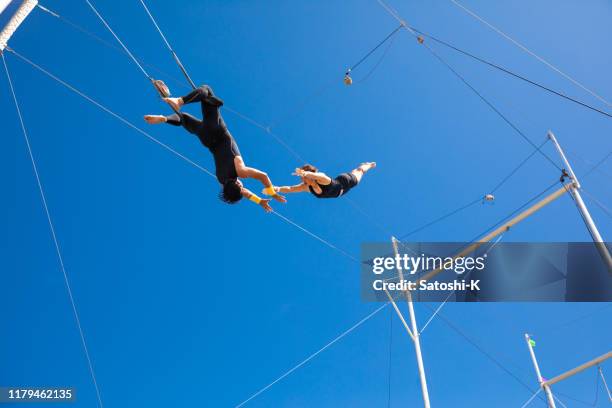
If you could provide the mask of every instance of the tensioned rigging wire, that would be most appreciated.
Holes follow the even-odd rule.
[[[608,395],[608,397],[611,403],[612,403],[612,393],[611,393],[604,375],[603,370],[601,367],[602,366],[598,364],[598,370],[601,376],[602,381]]]
[[[578,86],[609,106],[612,106],[612,104],[604,98],[558,68],[510,36],[462,4],[455,0],[449,0],[464,11],[502,36],[514,44],[518,47],[549,67],[573,83]]]
[[[128,53],[124,48],[116,46],[101,38],[95,34],[54,11],[38,4],[39,8],[64,23],[85,35],[90,37],[100,43],[116,51],[119,51],[129,57],[138,60],[141,66],[145,66],[157,72],[170,80],[177,85],[187,87],[185,84],[166,72],[151,64],[147,63],[140,59],[135,57],[134,54]],[[250,117],[234,109],[227,105],[224,105],[224,109],[230,112],[245,121],[259,128],[271,136],[290,153],[297,159],[302,162],[306,163],[306,161],[278,135],[271,131],[270,127],[264,125]]]
[[[512,171],[508,177],[504,179],[496,186],[494,190],[498,189],[521,167],[537,152],[544,156],[550,163],[560,171],[561,169],[548,155],[541,150],[546,141],[538,146],[528,137],[512,122],[475,88],[460,74],[438,54],[426,44],[423,45],[444,65],[467,86],[484,102],[536,150],[525,159]],[[473,205],[482,200],[482,196],[476,200],[458,208],[429,223],[422,228],[420,227],[412,232],[405,235],[401,238],[404,238],[415,233],[428,226],[432,225],[449,217]],[[416,31],[406,24],[396,11],[392,9],[382,0],[377,0],[380,5],[391,15],[400,22],[401,26],[405,27],[409,31],[416,37],[418,37]]]
[[[490,193],[492,194],[499,190],[518,170],[530,160],[530,158],[534,156],[537,151],[541,149],[550,139],[546,137],[543,142],[539,145],[523,160],[513,169],[512,169],[508,175],[504,178],[492,189]]]
[[[397,37],[395,34],[391,39],[380,57],[377,61],[372,67],[363,77],[358,79],[353,82],[356,85],[362,84],[372,77],[372,76],[382,63],[392,47]]]
[[[561,168],[528,137],[511,121],[491,102],[473,86],[457,71],[443,58],[431,48],[425,41],[423,44],[428,51],[445,66],[462,82],[471,90],[518,134],[533,147],[537,149],[539,153],[543,156],[556,168],[561,172]],[[391,9],[383,0],[377,0],[390,15],[399,21],[401,25],[417,38],[418,38],[418,34],[409,26],[406,23],[395,10]]]
[[[274,385],[285,378],[324,351],[359,327],[364,323],[390,304],[390,302],[387,302],[362,319],[321,348],[284,373],[273,381],[250,396],[234,407],[238,408],[243,406],[266,391]]]
[[[107,47],[123,54],[129,57],[129,55],[123,48],[116,45],[105,40],[94,33],[77,24],[71,20],[56,12],[40,4],[36,4],[38,8],[48,14],[56,18],[61,22],[98,42]],[[136,58],[140,63],[142,65],[162,75],[170,80],[177,85],[188,87],[184,83],[184,82],[177,79],[170,74],[151,64],[147,63],[140,58]]]
[[[605,156],[590,169],[582,176],[585,177],[592,173],[592,172],[596,170],[607,160],[611,157],[612,157],[612,151],[611,151]]]
[[[205,168],[174,149],[133,124],[126,119],[112,111],[84,93],[20,54],[13,49],[7,47],[6,50],[10,52],[22,60],[70,90],[130,127],[145,136],[149,139],[172,153],[198,169],[215,178],[214,174]],[[334,245],[283,215],[275,211],[271,212],[285,222],[299,229],[334,250],[353,261],[358,262],[358,260],[343,250]]]
[[[85,1],[99,19],[121,46],[125,52],[133,61],[147,78],[152,81],[152,78],[135,57],[125,45],[102,16],[89,0],[85,0]]]
[[[285,121],[301,112],[310,100],[327,92],[337,80],[334,78],[316,89],[316,90],[300,100],[295,108],[271,123],[269,128],[278,127],[279,123]],[[394,39],[401,26],[398,27],[390,33],[374,47],[367,52],[358,62],[348,69],[346,73],[348,74],[360,65],[386,42],[390,39]],[[365,76],[365,77],[355,82],[357,84],[365,82],[380,65],[386,56],[393,42],[392,40],[387,48],[386,48],[381,57],[374,65],[370,71]]]
[[[532,393],[535,393],[535,390],[528,384],[520,378],[520,377],[510,370],[496,358],[491,354],[485,350],[477,343],[463,332],[457,325],[453,323],[441,313],[438,313],[438,317],[450,328],[463,338],[477,350],[491,361],[517,382]],[[428,309],[433,312],[434,309],[425,302],[421,302],[422,305]],[[539,399],[543,400],[540,395]]]
[[[501,219],[482,233],[473,238],[468,242],[475,242],[479,238],[498,227],[528,206],[532,203],[537,200],[548,192],[553,188],[561,182],[557,180],[545,189],[531,198],[526,202],[516,209],[511,213]]]
[[[589,402],[573,397],[561,392],[557,391],[555,391],[555,393],[564,397],[565,398],[570,400],[581,404],[585,406],[594,407],[597,405],[599,397],[599,372],[596,372],[595,381],[595,397],[593,402]]]
[[[563,408],[567,408],[567,406],[554,394],[553,393],[553,397]]]
[[[538,388],[536,392],[520,407],[522,408],[526,408],[535,398],[542,390],[541,386],[540,388]]]
[[[564,146],[564,150],[568,153],[568,155],[581,161],[587,166],[589,166],[589,170],[584,174],[588,175],[595,171],[604,176],[612,181],[612,175],[605,172],[599,168],[591,161],[584,158],[576,152]],[[582,176],[582,178],[586,176]]]
[[[506,123],[519,135],[533,147],[556,168],[561,172],[561,168],[545,153],[524,133],[505,115],[491,102],[479,91],[472,85],[444,59],[430,47],[426,44],[423,45],[444,65],[462,82],[470,89]]]
[[[448,218],[470,207],[483,200],[483,196],[479,196],[477,199],[466,204],[461,206],[458,208],[435,219],[417,228],[399,237],[400,240],[404,239],[416,233]]]
[[[195,89],[196,85],[187,72],[184,66],[178,57],[178,56],[166,38],[149,9],[145,3],[144,0],[140,0],[140,2],[150,19],[159,33],[164,42],[171,53],[173,57],[179,68],[193,89]]]
[[[404,239],[452,216],[478,203],[483,201],[484,197],[480,195],[478,198],[447,213],[414,229],[398,239]],[[534,149],[530,154],[508,173],[489,193],[492,194],[499,190],[519,169],[526,164],[531,157],[533,157],[538,150]],[[549,138],[547,138],[537,147],[541,149],[546,142],[548,142]]]
[[[302,112],[311,100],[326,93],[333,85],[337,83],[337,79],[333,77],[333,79],[325,83],[294,103],[294,106],[276,119],[270,122],[270,125],[264,130],[268,131],[279,126],[281,123],[286,121],[291,118],[295,117],[298,113]]]
[[[612,114],[609,113],[579,100],[569,96],[519,74],[490,61],[484,59],[449,43],[448,42],[435,37],[414,27],[412,27],[414,31],[444,46],[484,64],[500,71],[537,87],[555,95],[579,105],[603,115],[612,118]]]
[[[394,36],[403,26],[401,23],[398,27],[397,27],[392,31],[381,41],[361,58],[359,61],[354,64],[349,68],[348,68],[347,72],[350,72],[357,68],[360,65],[379,48],[386,42]]]
[[[41,199],[60,266],[62,272],[70,303],[80,337],[81,342],[85,355],[90,375],[96,392],[97,402],[100,408],[103,408],[100,389],[97,380],[90,355],[85,338],[84,333],[67,273],[62,253],[51,216],[44,190],[30,141],[10,74],[6,60],[3,53],[0,53],[6,73],[7,78],[21,126],[29,157],[32,165]]]
[[[582,187],[581,190],[582,192],[586,193],[589,198],[609,217],[612,218],[612,211],[600,201],[590,193]]]

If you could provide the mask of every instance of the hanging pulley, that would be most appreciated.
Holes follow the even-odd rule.
[[[350,67],[346,72],[343,80],[344,84],[348,86],[352,85],[353,81],[353,80],[350,75],[351,71]]]

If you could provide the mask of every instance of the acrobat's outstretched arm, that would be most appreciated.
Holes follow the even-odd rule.
[[[329,176],[322,172],[312,172],[304,170],[300,168],[296,168],[293,174],[297,176],[306,178],[316,182],[322,185],[329,185],[332,180]]]
[[[301,183],[296,185],[291,186],[287,186],[275,187],[275,190],[279,193],[294,193],[307,192],[309,191],[308,187],[305,183]]]
[[[247,167],[241,157],[237,156],[234,160],[238,177],[243,178],[248,178],[255,179],[261,182],[265,188],[264,193],[270,196],[277,201],[282,203],[286,203],[286,199],[275,191],[274,186],[267,174],[267,173],[252,167]]]
[[[246,188],[243,187],[242,190],[241,194],[246,198],[260,206],[268,213],[273,211],[272,207],[269,205],[270,199],[263,199],[259,197],[255,194]]]

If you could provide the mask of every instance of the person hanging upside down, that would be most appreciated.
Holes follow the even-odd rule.
[[[222,186],[222,190],[219,196],[221,200],[229,204],[236,203],[245,197],[259,205],[267,212],[273,211],[269,204],[270,199],[262,199],[242,185],[240,178],[251,178],[259,181],[265,186],[264,193],[270,196],[277,201],[285,203],[286,199],[275,190],[271,181],[267,174],[260,170],[246,166],[236,143],[229,131],[220,113],[220,108],[223,104],[222,100],[215,96],[211,88],[207,84],[195,89],[187,95],[179,98],[168,97],[162,98],[176,112],[168,116],[160,115],[145,115],[144,118],[147,123],[154,124],[166,123],[171,125],[184,127],[189,133],[195,134],[203,145],[209,149],[214,158],[217,179]],[[183,105],[200,102],[202,110],[203,119],[199,120],[193,116],[180,111]]]
[[[332,179],[312,165],[308,164],[296,169],[293,175],[300,177],[302,182],[296,185],[290,186],[275,187],[275,192],[284,193],[311,192],[316,198],[337,198],[348,193],[354,187],[360,182],[364,174],[377,166],[375,162],[367,162],[361,164],[359,167],[347,173],[343,173]]]

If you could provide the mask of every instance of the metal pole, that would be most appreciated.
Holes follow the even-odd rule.
[[[429,396],[425,372],[420,343],[420,336],[417,325],[416,318],[413,306],[412,295],[408,289],[406,292],[407,301],[411,323],[413,338],[421,386],[424,405],[425,408],[430,408]],[[396,238],[392,236],[392,245],[397,258],[399,254]],[[398,272],[400,276],[400,281],[403,281],[403,273],[400,267],[398,266]]]
[[[550,386],[546,383],[542,377],[540,370],[533,348],[531,340],[529,334],[525,334],[525,337],[532,360],[537,376],[538,381],[540,385],[544,390],[546,394],[548,402],[549,408],[556,408],[554,398]]]
[[[603,362],[612,357],[612,351],[610,351],[605,354],[589,361],[579,366],[557,376],[550,380],[545,381],[544,385],[545,384],[550,386],[585,370],[596,365],[598,365]]]
[[[496,229],[467,247],[457,254],[453,256],[453,259],[463,257],[479,248],[480,246],[507,231],[514,226],[535,213],[567,192],[568,188],[564,186],[522,212]],[[430,272],[418,279],[418,283],[430,280],[435,276],[443,272],[445,268],[439,268]]]
[[[603,261],[607,267],[609,272],[612,273],[612,257],[588,210],[581,196],[580,192],[581,186],[572,168],[555,136],[552,131],[548,131],[548,136],[555,146],[565,166],[572,183],[570,190],[570,193],[574,199],[578,208],[581,213],[588,230]]]

